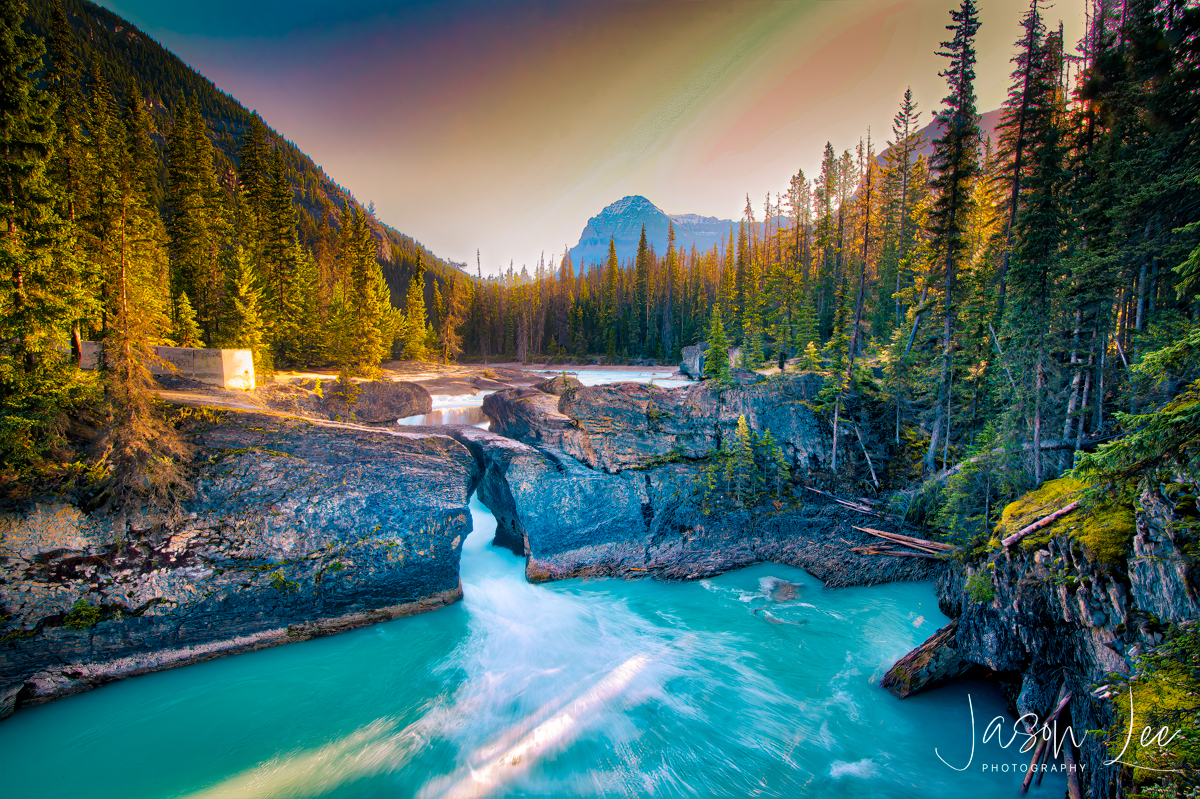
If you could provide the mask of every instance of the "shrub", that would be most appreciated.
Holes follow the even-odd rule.
[[[80,631],[89,629],[97,624],[101,619],[102,615],[100,607],[80,598],[74,604],[65,617],[64,623],[67,628]]]
[[[965,586],[965,592],[973,602],[991,602],[995,595],[994,586],[990,578],[981,574],[973,574],[968,577]]]
[[[1127,682],[1119,681],[1113,687],[1111,700],[1118,720],[1109,731],[1109,747],[1113,757],[1122,751],[1129,729],[1135,731],[1122,760],[1145,767],[1132,769],[1135,786],[1150,784],[1164,778],[1163,770],[1177,772],[1166,778],[1178,789],[1181,783],[1193,782],[1200,767],[1200,627],[1194,624],[1181,630],[1175,629],[1167,642],[1139,658],[1133,679]],[[1169,746],[1163,747],[1154,742],[1143,746],[1139,734],[1149,726],[1151,735],[1164,727],[1168,728],[1167,738],[1179,732]],[[1133,710],[1131,718],[1129,690],[1133,692]]]
[[[299,585],[296,581],[289,580],[285,577],[282,571],[274,571],[271,577],[271,585],[277,590],[283,593],[295,592],[299,589]]]

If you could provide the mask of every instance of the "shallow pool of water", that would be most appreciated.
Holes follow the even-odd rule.
[[[452,607],[343,634],[136,678],[21,712],[0,724],[5,797],[117,798],[550,796],[1013,797],[1021,775],[983,772],[985,764],[1021,764],[1029,757],[975,741],[972,765],[960,772],[972,751],[968,694],[980,735],[987,720],[1005,711],[992,687],[968,682],[899,702],[877,686],[890,663],[945,623],[928,583],[828,590],[802,570],[766,563],[699,582],[666,584],[650,580],[574,580],[535,586],[524,581],[522,559],[490,545],[496,524],[490,512],[472,500],[475,530],[465,542],[462,565],[464,601]],[[1065,780],[1052,774],[1032,795],[1061,797]]]

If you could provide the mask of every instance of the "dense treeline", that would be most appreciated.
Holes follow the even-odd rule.
[[[104,502],[116,508],[133,493],[161,503],[184,487],[177,469],[187,450],[151,406],[149,369],[155,345],[249,348],[261,373],[280,367],[335,364],[344,375],[372,375],[391,353],[420,358],[436,347],[448,358],[457,350],[456,322],[470,285],[458,269],[441,264],[442,279],[426,279],[423,251],[414,244],[412,278],[396,287],[409,313],[397,311],[381,265],[402,268],[406,255],[402,241],[384,236],[389,258],[382,258],[378,222],[348,196],[334,213],[327,180],[320,187],[321,210],[311,242],[301,240],[303,205],[296,202],[294,151],[257,117],[240,110],[245,124],[232,157],[215,145],[234,127],[226,118],[215,138],[204,111],[241,109],[212,99],[214,90],[176,98],[167,118],[154,110],[166,108],[143,90],[130,63],[113,67],[103,49],[82,47],[78,25],[60,3],[49,12],[47,37],[28,32],[23,2],[0,6],[0,239],[0,264],[5,276],[0,295],[0,455],[7,479],[20,486],[23,476],[46,469],[75,473],[92,468],[65,448],[64,432],[86,415],[98,430],[91,463],[99,463]],[[81,371],[83,341],[102,342],[99,376]],[[179,77],[166,58],[131,30],[127,35],[158,61],[145,69]],[[423,303],[429,287],[442,336],[427,322]]]
[[[996,142],[982,137],[974,92],[974,39],[980,23],[973,1],[951,12],[950,39],[942,44],[948,93],[936,113],[931,158],[913,155],[925,144],[918,106],[906,91],[881,158],[869,132],[852,152],[826,147],[815,179],[797,172],[784,193],[766,198],[759,212],[748,198],[744,216],[721,244],[707,251],[657,253],[643,241],[633,262],[619,264],[612,248],[606,263],[574,266],[569,257],[481,283],[463,330],[468,354],[528,360],[556,355],[678,362],[681,348],[704,339],[716,315],[747,368],[792,357],[831,376],[827,410],[837,420],[846,392],[870,393],[888,404],[894,446],[893,473],[907,479],[938,471],[980,451],[1020,452],[1019,462],[990,485],[990,471],[966,470],[981,482],[962,518],[942,521],[982,529],[998,501],[1069,467],[1073,453],[1113,432],[1113,413],[1145,410],[1186,383],[1186,369],[1162,385],[1130,371],[1144,355],[1174,341],[1196,321],[1200,203],[1199,9],[1180,2],[1095,3],[1078,54],[1065,51],[1061,27],[1047,27],[1036,1],[1022,20],[1014,20],[1015,67]]]

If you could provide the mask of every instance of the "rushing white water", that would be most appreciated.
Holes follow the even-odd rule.
[[[909,584],[830,590],[799,569],[765,563],[695,583],[605,579],[533,585],[525,581],[523,559],[492,545],[497,521],[475,498],[469,503],[474,528],[462,546],[463,601],[456,606],[331,637],[148,675],[15,714],[0,725],[0,752],[5,752],[5,797],[116,799],[254,799],[526,796],[819,797],[903,798],[1015,796],[1028,756],[977,740],[988,720],[1006,712],[994,687],[966,682],[898,702],[877,685],[888,666],[945,622],[929,584]],[[485,394],[434,397],[434,413],[478,410]],[[586,384],[648,378],[645,372],[581,371]],[[1053,772],[1031,796],[1061,797],[1066,780]]]
[[[889,797],[1011,797],[1022,775],[980,772],[981,764],[1015,764],[1029,757],[971,741],[967,693],[972,694],[978,732],[1005,707],[990,686],[961,684],[899,702],[877,686],[889,664],[944,622],[929,585],[905,584],[828,591],[801,570],[767,563],[692,584],[606,579],[531,585],[524,580],[523,559],[492,545],[496,520],[472,499],[474,530],[462,545],[463,602],[450,608],[331,637],[150,675],[18,713],[0,725],[6,797],[256,799],[511,796],[674,796]],[[1062,796],[1064,779],[1052,773],[1032,796]]]
[[[433,403],[431,412],[397,419],[398,424],[406,426],[423,426],[465,424],[475,425],[486,429],[490,425],[481,409],[484,398],[494,391],[483,391],[475,394],[453,395],[431,395]],[[584,386],[602,385],[618,382],[636,382],[651,383],[661,388],[672,388],[687,385],[694,381],[667,379],[667,373],[630,370],[573,370],[562,371],[540,370],[529,370],[530,374],[540,378],[566,374],[577,377]]]
[[[551,377],[564,373],[579,379],[584,386],[591,386],[608,384],[618,382],[632,382],[651,383],[661,388],[674,388],[690,384],[695,381],[683,380],[672,380],[669,373],[657,371],[615,370],[600,369],[592,370],[574,370],[568,368],[559,371],[547,370],[538,373]]]

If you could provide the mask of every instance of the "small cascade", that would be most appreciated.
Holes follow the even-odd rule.
[[[415,415],[398,419],[397,423],[402,426],[474,425],[486,429],[491,425],[481,408],[484,398],[493,392],[486,391],[471,395],[432,395],[433,405],[429,413]]]
[[[478,425],[488,421],[481,408],[476,406],[474,407],[454,407],[433,409],[429,414],[420,414],[399,419],[398,424],[406,426],[465,425],[463,424]]]

